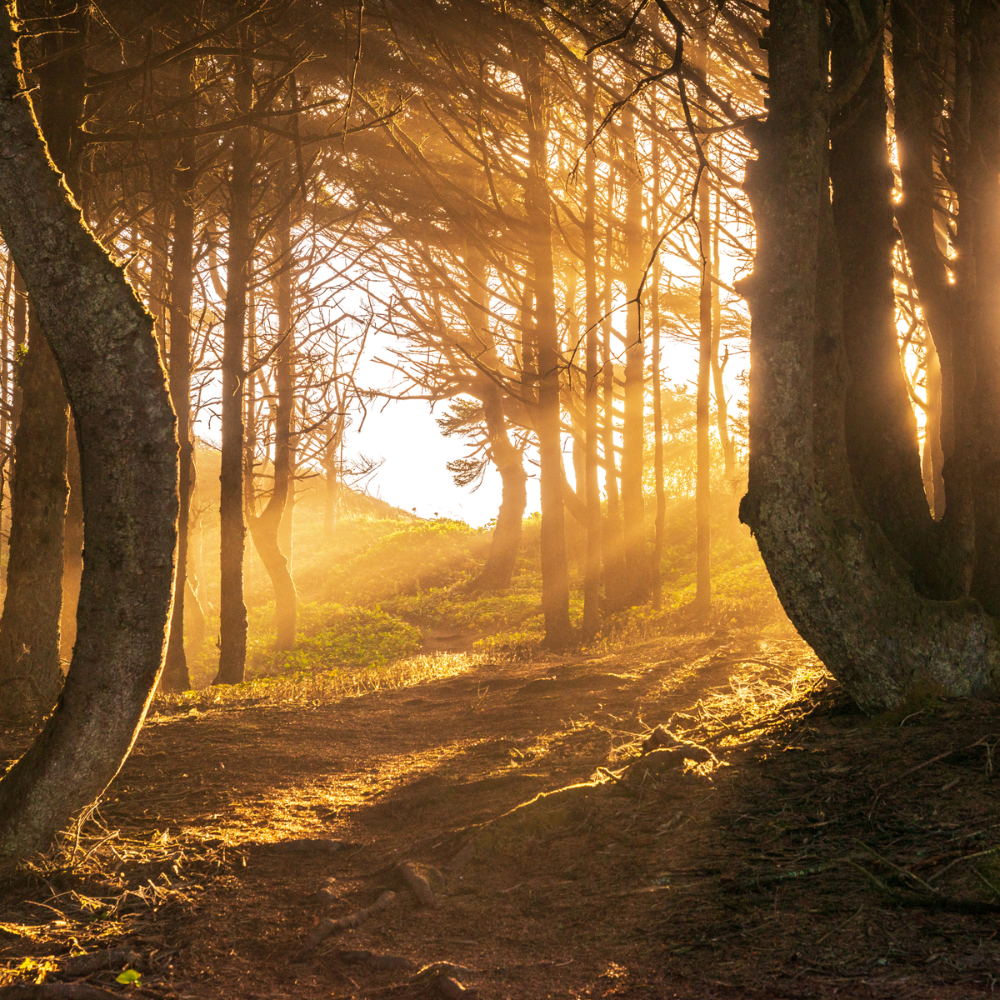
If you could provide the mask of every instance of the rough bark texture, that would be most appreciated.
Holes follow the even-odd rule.
[[[573,639],[569,616],[569,580],[566,555],[565,516],[562,487],[563,472],[561,442],[560,385],[563,362],[559,347],[553,268],[551,207],[547,178],[547,151],[548,125],[540,63],[536,57],[529,57],[524,68],[522,82],[528,107],[526,124],[529,150],[529,171],[526,187],[528,246],[533,272],[536,305],[538,396],[535,425],[539,446],[541,510],[542,515],[541,534],[542,603],[545,625],[545,642],[551,649],[564,646]]]
[[[72,814],[99,795],[119,770],[141,725],[160,671],[173,579],[177,477],[175,425],[149,316],[117,266],[87,228],[77,206],[49,162],[25,94],[12,24],[5,18],[0,23],[0,225],[53,350],[74,413],[80,445],[86,534],[76,647],[59,703],[34,744],[0,782],[0,853],[11,856],[46,847]]]
[[[286,204],[277,222],[277,235],[280,269],[275,285],[275,302],[280,344],[275,353],[275,390],[273,487],[265,507],[258,516],[249,511],[248,520],[254,545],[267,571],[274,590],[276,610],[275,620],[276,632],[275,650],[291,650],[296,642],[297,596],[288,561],[279,543],[280,527],[292,485],[291,436],[295,400],[294,351],[294,336],[292,310],[291,249],[291,210]]]
[[[66,396],[55,359],[32,310],[31,345],[21,367],[20,379],[24,402],[14,442],[15,460],[12,488],[12,515],[6,596],[0,621],[0,715],[9,718],[40,717],[52,708],[64,680],[60,667],[59,628],[62,597],[63,555],[63,528],[68,490],[65,476],[67,428]]]
[[[194,235],[195,215],[193,202],[196,180],[196,147],[194,137],[181,140],[179,161],[174,178],[173,236],[171,249],[169,303],[169,383],[171,399],[176,413],[179,448],[179,496],[177,566],[174,602],[162,686],[165,691],[176,692],[190,689],[191,683],[185,649],[185,612],[187,604],[187,573],[191,504],[196,483],[191,402],[191,307],[194,271]],[[191,73],[193,65],[186,66],[185,81],[188,97],[192,89]]]
[[[245,127],[234,132],[230,181],[230,217],[224,326],[223,330],[220,501],[220,661],[215,683],[237,684],[244,679],[247,638],[247,615],[243,591],[243,569],[245,545],[245,529],[243,509],[243,371],[249,273],[253,247],[252,242],[253,142],[251,128]],[[236,77],[236,97],[241,113],[249,112],[252,101],[252,62],[245,54],[239,61]],[[245,51],[247,40],[241,31],[241,43]]]
[[[72,516],[69,533],[74,550],[63,547],[66,516],[67,401],[57,368],[34,313],[31,346],[22,373],[24,415],[15,442],[16,464],[12,504],[12,530],[7,592],[0,627],[0,683],[6,680],[11,687],[0,711],[11,716],[27,717],[48,712],[63,681],[60,666],[60,623],[62,616],[64,560],[69,560],[69,583],[72,590],[79,570],[80,517]],[[85,72],[81,43],[86,37],[87,14],[64,2],[55,9],[65,33],[46,38],[46,63],[39,72],[41,86],[38,115],[52,161],[63,171],[69,190],[79,190],[77,129],[82,116]],[[81,512],[77,494],[71,515]],[[76,613],[75,598],[70,614]]]
[[[743,287],[752,313],[750,404],[750,479],[740,516],[753,530],[782,602],[795,626],[863,709],[873,711],[900,704],[914,688],[925,684],[955,694],[969,694],[990,685],[997,671],[997,639],[994,624],[971,600],[931,601],[916,595],[906,566],[855,501],[844,429],[847,374],[842,332],[841,283],[829,195],[827,102],[820,29],[823,7],[817,0],[777,0],[772,4],[769,46],[771,103],[767,124],[753,132],[760,156],[748,165],[746,187],[753,208],[759,243],[753,274]]]

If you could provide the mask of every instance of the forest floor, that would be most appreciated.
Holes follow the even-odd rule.
[[[160,706],[97,812],[49,856],[16,870],[0,888],[0,996],[96,998],[108,993],[165,998],[407,997],[570,998],[972,997],[992,994],[1000,974],[1000,834],[995,753],[1000,742],[1000,703],[927,700],[906,713],[872,721],[858,714],[787,626],[662,636],[603,656],[575,655],[500,666],[457,656],[453,675],[313,706],[239,702],[183,711]],[[643,753],[642,740],[659,723],[688,744]],[[0,735],[0,762],[21,754],[33,734],[15,729]],[[431,648],[460,650],[462,636],[435,635]],[[356,929],[333,924],[381,902]],[[115,982],[126,965],[141,975],[131,986]]]

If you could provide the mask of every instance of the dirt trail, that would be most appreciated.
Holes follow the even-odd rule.
[[[143,978],[129,993],[150,997],[461,996],[463,987],[486,998],[828,996],[968,997],[991,992],[997,958],[995,914],[938,912],[916,893],[890,906],[892,870],[834,839],[858,833],[873,843],[910,800],[887,791],[865,821],[873,775],[893,752],[926,752],[911,730],[872,729],[832,696],[795,689],[817,673],[807,650],[788,635],[741,632],[661,638],[604,658],[570,657],[513,666],[481,665],[457,676],[314,708],[232,707],[154,719],[99,810],[112,841],[91,825],[76,850],[7,883],[0,915],[0,955],[8,982],[81,980],[67,971],[67,952],[128,944]],[[674,729],[700,737],[715,757],[694,768],[682,761],[698,751],[639,757],[641,734],[703,700],[700,710],[674,719]],[[760,719],[762,689],[741,689],[752,672],[774,674],[770,696],[790,721]],[[388,891],[396,898],[356,929],[338,930],[309,946],[331,922],[370,907]],[[401,861],[426,880],[436,905],[422,906],[400,870]],[[964,820],[974,827],[995,794],[987,776]],[[15,757],[29,734],[9,731],[0,744],[0,755]],[[92,972],[86,979],[115,991],[115,970]],[[983,768],[974,749],[963,789]],[[929,933],[937,954],[916,952]],[[970,718],[958,711],[955,728],[966,728]]]

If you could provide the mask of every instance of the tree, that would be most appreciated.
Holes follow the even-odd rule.
[[[1000,179],[997,58],[1000,53],[1000,12],[986,0],[972,0],[959,32],[976,35],[977,45],[959,49],[957,73],[966,77],[969,104],[968,147],[955,149],[961,168],[959,227],[967,251],[955,284],[972,305],[964,338],[953,343],[955,446],[946,469],[947,509],[940,533],[933,528],[928,509],[911,500],[913,476],[919,477],[915,438],[898,402],[899,360],[887,361],[885,316],[891,305],[891,203],[887,175],[885,107],[880,90],[882,27],[872,5],[866,5],[866,34],[843,37],[849,25],[833,22],[834,92],[827,94],[825,12],[819,0],[775,0],[769,13],[769,117],[749,130],[760,154],[748,164],[746,184],[758,233],[753,275],[741,286],[751,307],[750,478],[740,517],[752,528],[783,604],[792,621],[862,708],[873,711],[899,704],[913,691],[927,685],[958,695],[984,690],[997,676],[997,634],[991,608],[996,562],[993,552],[991,482],[984,482],[977,507],[973,484],[991,470],[989,429],[999,401],[994,390],[997,311],[975,296],[993,294],[994,283],[976,285],[973,262],[992,263],[1000,217],[995,208]],[[828,154],[832,119],[846,103],[850,127],[841,134],[846,147]],[[860,400],[849,386],[870,365],[874,399]],[[887,422],[880,440],[858,418],[879,407]],[[846,278],[856,277],[859,255],[874,268],[856,295]],[[897,497],[886,497],[885,469],[900,468]],[[968,524],[977,529],[981,511],[987,527],[970,538]],[[988,388],[973,394],[970,374]],[[857,219],[863,196],[868,219]],[[860,228],[845,232],[849,220]]]
[[[7,16],[0,21],[0,225],[58,365],[74,417],[81,446],[86,550],[78,614],[78,636],[71,665],[59,702],[33,745],[0,782],[0,853],[9,856],[44,848],[75,811],[90,803],[114,777],[131,748],[144,717],[161,668],[174,571],[177,465],[176,426],[149,316],[118,267],[85,225],[80,211],[47,156],[24,84],[14,25]]]

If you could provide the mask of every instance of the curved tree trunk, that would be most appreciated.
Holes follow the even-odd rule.
[[[483,408],[489,443],[490,455],[502,479],[502,498],[487,560],[481,572],[469,586],[469,592],[501,590],[510,586],[520,548],[524,513],[527,501],[526,476],[521,453],[511,442],[508,436],[501,391],[492,380],[485,379],[482,394]]]
[[[769,44],[770,110],[767,123],[752,133],[760,156],[748,164],[745,186],[753,207],[758,243],[753,274],[742,287],[751,306],[750,479],[739,514],[754,532],[781,601],[796,627],[862,708],[871,712],[899,704],[913,689],[925,684],[955,694],[968,694],[990,685],[997,671],[997,637],[994,623],[972,600],[934,601],[918,597],[905,564],[855,499],[845,431],[846,364],[841,303],[842,288],[828,181],[825,60],[820,34],[823,6],[818,0],[774,0]]]
[[[13,27],[7,17],[0,21],[0,225],[53,350],[76,421],[80,445],[85,518],[85,554],[78,615],[78,635],[70,671],[55,711],[30,749],[0,781],[0,855],[15,856],[46,847],[74,813],[94,800],[114,777],[131,748],[143,720],[160,671],[173,579],[177,477],[175,425],[149,316],[117,266],[87,228],[80,211],[50,165],[26,99]]]

